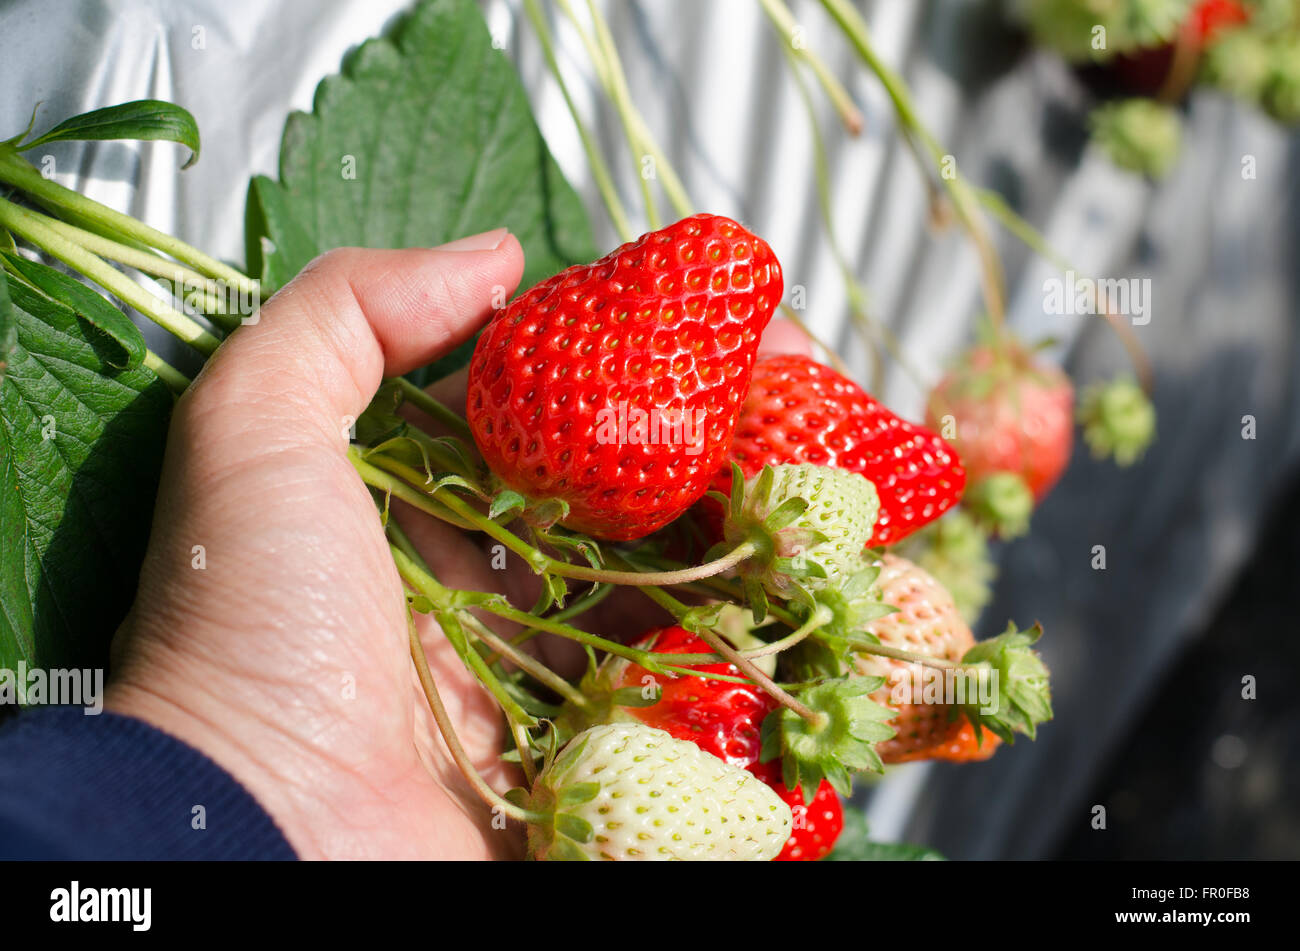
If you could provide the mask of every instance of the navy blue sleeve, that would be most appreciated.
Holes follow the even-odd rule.
[[[270,816],[232,776],[197,750],[139,720],[106,712],[88,717],[79,706],[26,709],[0,727],[0,859],[137,860],[141,859],[200,860],[296,859],[296,855]]]

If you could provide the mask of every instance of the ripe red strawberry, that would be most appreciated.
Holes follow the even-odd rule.
[[[897,608],[898,612],[875,619],[866,628],[886,646],[958,662],[976,642],[948,592],[929,574],[906,559],[888,553],[883,556],[878,582],[883,602]],[[955,731],[951,704],[924,702],[925,675],[934,674],[917,664],[860,653],[855,664],[858,674],[885,678],[886,684],[873,694],[872,700],[900,711],[897,717],[887,722],[897,731],[896,736],[877,745],[877,751],[886,764],[927,757],[932,749],[953,741]],[[895,702],[908,694],[895,691],[910,691],[911,702]]]
[[[792,832],[783,849],[772,861],[817,861],[830,853],[839,837],[844,825],[842,804],[838,795],[827,781],[822,781],[811,803],[806,804],[801,792],[788,790],[783,783],[780,763],[775,761],[754,766],[751,771],[771,787],[780,798],[790,806],[793,817]]]
[[[533,503],[560,500],[569,506],[563,525],[603,538],[622,540],[640,538],[672,521],[705,492],[723,459],[749,382],[760,337],[783,293],[781,267],[767,244],[728,218],[697,214],[622,246],[592,264],[572,267],[533,287],[496,313],[479,339],[470,365],[467,404],[469,425],[485,461],[501,482]]]
[[[656,687],[661,692],[659,702],[643,707],[619,707],[619,715],[632,717],[681,739],[687,740],[732,765],[747,769],[758,763],[761,746],[760,729],[763,720],[776,706],[776,702],[752,683],[737,683],[696,677],[652,674],[641,666],[615,660],[613,668],[619,671],[610,685],[611,689]],[[633,645],[662,654],[712,653],[712,649],[698,636],[676,625],[649,632]],[[702,672],[740,676],[738,668],[728,662],[693,667]]]
[[[804,355],[777,355],[758,360],[731,446],[730,457],[749,479],[766,465],[807,464],[840,468],[859,473],[875,485],[880,507],[870,545],[891,545],[944,513],[959,500],[967,477],[957,453],[937,434],[899,418],[849,379]],[[716,476],[713,487],[725,495],[730,491],[731,477],[729,463]]]
[[[1019,474],[1039,501],[1062,475],[1071,455],[1073,435],[1073,387],[1061,369],[1036,359],[1022,344],[1011,342],[997,350],[984,344],[971,350],[932,392],[927,408],[927,424],[944,433],[946,423],[955,423],[952,441],[963,462],[971,485],[996,471]]]

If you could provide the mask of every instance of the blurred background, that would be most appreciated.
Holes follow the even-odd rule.
[[[1300,580],[1300,266],[1300,135],[1247,104],[1201,87],[1183,105],[1183,149],[1160,183],[1117,168],[1087,136],[1095,87],[1054,53],[1031,44],[1003,3],[986,0],[858,1],[881,55],[907,79],[920,115],[970,182],[996,190],[1083,275],[1152,280],[1151,322],[1132,329],[1153,363],[1158,440],[1133,468],[1093,461],[1080,441],[1064,479],[1035,513],[1029,536],[998,546],[999,579],[976,635],[1041,621],[1047,633],[1039,645],[1053,673],[1055,721],[983,764],[908,764],[856,792],[877,839],[924,843],[952,858],[1300,858],[1300,660],[1292,598]],[[141,97],[175,100],[196,115],[204,138],[203,160],[180,176],[173,146],[54,144],[60,181],[232,261],[243,261],[244,194],[251,174],[275,174],[281,133],[290,109],[310,109],[314,88],[358,42],[381,32],[407,4],[398,0],[2,0],[6,41],[0,84],[17,92],[0,105],[0,135],[24,128],[32,101],[44,102],[38,126],[89,109]],[[756,0],[608,0],[603,5],[635,101],[699,209],[737,217],[766,238],[784,264],[787,288],[804,287],[807,323],[863,378],[869,365],[818,208],[809,121],[775,35]],[[977,256],[960,229],[933,221],[927,183],[899,137],[890,102],[818,3],[791,2],[802,36],[847,87],[866,119],[860,137],[847,136],[822,97],[813,96],[825,137],[836,238],[868,296],[868,310],[896,334],[911,371],[892,362],[877,394],[904,416],[921,417],[926,391],[972,335],[982,307]],[[1081,386],[1125,367],[1124,350],[1098,318],[1047,313],[1042,286],[1059,271],[1005,231],[992,230],[1007,276],[1009,324],[1026,339],[1054,338],[1046,352]],[[589,207],[600,247],[617,245],[572,122],[517,0],[483,3],[492,33],[517,66],[548,144]],[[576,35],[558,18],[553,23],[563,75],[613,167],[624,202],[636,208],[635,169]],[[196,366],[165,334],[145,328],[151,347],[188,373]],[[1106,570],[1091,568],[1094,545],[1106,546]],[[1242,439],[1243,416],[1255,417],[1256,438]],[[1094,806],[1106,807],[1106,829],[1093,829]],[[1256,699],[1242,698],[1245,677],[1254,678]],[[196,27],[205,29],[204,49],[191,44]]]

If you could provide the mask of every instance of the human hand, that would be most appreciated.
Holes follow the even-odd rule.
[[[523,270],[519,242],[500,229],[433,250],[373,251],[346,249],[323,255],[263,307],[259,323],[243,327],[222,346],[178,403],[172,421],[152,535],[134,607],[116,636],[108,708],[147,721],[206,753],[242,783],[273,817],[302,858],[501,858],[519,855],[521,836],[492,827],[492,817],[453,765],[428,710],[410,661],[405,597],[373,500],[345,455],[347,424],[361,414],[383,379],[425,364],[465,340],[489,315],[494,289],[513,290]],[[417,622],[433,676],[474,766],[496,789],[519,781],[501,761],[502,725],[498,710],[427,616]],[[446,524],[394,510],[439,580],[453,588],[499,591],[527,604],[535,581],[524,568],[494,572],[479,541]],[[803,347],[786,325],[774,324],[769,350]],[[195,569],[195,546],[202,546],[204,568]]]

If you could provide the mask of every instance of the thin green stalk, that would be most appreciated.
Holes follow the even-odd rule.
[[[814,711],[783,689],[771,678],[738,651],[730,646],[715,632],[702,628],[696,632],[714,650],[740,669],[762,690],[784,707],[794,712],[803,719],[814,725],[826,723],[827,718],[826,714]]]
[[[739,604],[744,602],[744,593],[740,586],[729,579],[714,576],[692,584],[707,587],[713,595],[721,594],[729,600]],[[624,555],[624,560],[636,565],[647,564],[654,567],[669,568],[677,567],[678,563],[660,556],[643,553]],[[770,604],[767,612],[794,629],[803,624],[803,620],[785,608],[775,604]]]
[[[642,195],[647,221],[652,231],[660,226],[660,219],[648,181],[642,172],[642,157],[647,153],[630,116],[629,103],[621,96],[617,81],[613,74],[613,66],[598,35],[594,36],[586,30],[567,0],[559,0],[559,5],[572,22],[587,50],[588,54],[608,97],[618,113],[626,144],[633,160],[635,173]]]
[[[0,224],[97,283],[181,340],[193,346],[205,355],[210,355],[219,346],[220,341],[185,314],[177,311],[161,299],[151,294],[95,255],[70,241],[49,227],[45,216],[27,210],[0,198]]]
[[[538,37],[551,72],[561,92],[579,135],[595,182],[614,226],[622,241],[627,242],[632,240],[634,236],[628,220],[626,211],[618,195],[609,170],[574,102],[560,70],[549,28],[537,0],[524,0],[524,7]]]
[[[486,664],[482,656],[470,646],[457,610],[449,605],[452,591],[441,585],[427,569],[423,568],[398,545],[390,543],[390,550],[400,575],[414,590],[428,598],[434,605],[434,615],[443,633],[461,659],[493,697],[509,719],[533,725],[535,721],[508,692],[492,670]]]
[[[72,242],[99,256],[122,264],[144,273],[164,279],[179,289],[189,288],[198,292],[203,305],[202,311],[229,332],[239,325],[239,319],[231,315],[217,283],[198,272],[148,251],[118,242],[68,223],[51,218],[45,224]],[[179,293],[173,293],[175,297],[185,298]]]
[[[741,655],[750,660],[780,653],[793,647],[814,633],[832,620],[832,613],[829,608],[819,604],[806,621],[790,634],[776,641],[771,642],[760,648],[754,648],[741,651]]]
[[[541,683],[576,706],[584,708],[589,705],[588,699],[572,685],[536,658],[519,649],[493,631],[480,619],[466,612],[465,619],[473,634],[496,653],[513,663]],[[484,659],[489,664],[495,661]]]
[[[795,55],[808,65],[838,114],[843,125],[850,135],[856,136],[861,133],[864,123],[863,117],[848,92],[818,55],[806,46],[796,46],[796,32],[798,24],[790,8],[781,0],[758,0],[783,41],[787,55]]]
[[[687,216],[693,212],[693,206],[677,174],[658,145],[643,118],[633,104],[617,50],[607,24],[594,0],[588,0],[588,6],[603,55],[610,94],[620,112],[631,125],[633,134],[642,145],[644,152],[652,157],[655,163],[657,179],[678,215]]]
[[[478,772],[460,741],[433,679],[413,615],[408,607],[408,636],[410,653],[429,707],[454,762],[471,787],[489,806],[518,821],[526,823],[547,821],[548,817],[516,806],[497,793]]]
[[[177,370],[151,350],[147,350],[142,363],[168,385],[174,392],[179,394],[185,390],[191,382],[189,378]]]
[[[913,134],[920,139],[935,166],[941,169],[946,153],[920,120],[905,83],[877,54],[871,42],[869,28],[859,11],[847,0],[822,0],[823,6],[840,27],[866,65],[883,85],[906,134]],[[989,316],[999,337],[1003,334],[1005,303],[1000,261],[978,214],[978,207],[970,188],[958,174],[950,177],[941,173],[939,177],[943,187],[948,193],[959,218],[975,246],[981,262],[982,287]]]
[[[612,585],[603,584],[596,587],[591,593],[561,609],[547,615],[551,620],[560,622],[565,621],[589,611],[605,599],[616,587]],[[512,645],[519,646],[536,636],[544,632],[539,629],[530,626],[510,639]],[[494,661],[495,657],[489,657],[489,663]]]
[[[405,465],[378,455],[375,466],[361,458],[360,452],[351,446],[348,457],[367,483],[387,491],[412,504],[412,496],[422,495],[437,504],[417,506],[428,513],[447,520],[441,509],[448,510],[461,521],[456,523],[482,531],[522,558],[537,572],[577,580],[638,586],[683,584],[724,572],[752,556],[757,548],[750,542],[742,543],[722,557],[702,565],[666,572],[619,572],[568,563],[547,556],[445,488],[422,493],[416,486],[389,475],[398,469],[417,479],[419,475]]]
[[[51,205],[75,213],[82,222],[90,222],[164,252],[205,274],[222,280],[244,293],[261,295],[258,284],[231,267],[176,238],[45,178],[32,165],[22,158],[9,146],[0,149],[0,182],[5,182],[28,194],[47,207]]]
[[[883,362],[878,341],[881,335],[866,305],[866,293],[858,282],[841,247],[835,230],[832,206],[829,166],[824,141],[809,89],[800,72],[793,51],[783,48],[785,58],[804,106],[809,121],[814,153],[814,167],[819,210],[830,247],[845,286],[852,318],[856,327],[861,331],[869,348],[871,360],[871,371],[868,383],[872,391],[877,391],[883,372]],[[832,349],[828,351],[837,361],[838,357]],[[762,0],[766,3],[776,0]]]
[[[977,194],[980,201],[1004,227],[1023,243],[1062,272],[1077,270],[1049,245],[1045,237],[1031,224],[1012,209],[998,193],[990,189],[979,189]],[[1133,367],[1141,388],[1149,395],[1154,391],[1154,372],[1149,359],[1130,326],[1126,325],[1114,315],[1105,311],[1104,303],[1098,298],[1095,303],[1102,311],[1107,323],[1118,337]]]
[[[595,635],[572,626],[546,618],[539,618],[501,601],[489,600],[477,606],[506,620],[538,628],[543,632],[557,635],[627,659],[647,668],[656,666],[671,670],[687,665],[703,664],[717,662],[718,658],[709,654],[657,654],[641,650]],[[680,670],[684,673],[694,673],[687,670]]]
[[[465,419],[404,377],[396,378],[404,400],[408,402],[451,430],[462,439],[473,440],[472,433]]]
[[[854,643],[853,648],[854,652],[869,654],[940,669],[958,669],[966,665],[943,658],[920,654],[881,644],[869,645]]]
[[[349,459],[362,477],[365,483],[403,501],[419,510],[463,529],[470,530],[473,526],[457,517],[428,494],[412,486],[407,482],[367,462],[356,447],[349,447],[348,453]],[[385,460],[386,464],[391,460]]]

